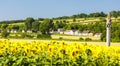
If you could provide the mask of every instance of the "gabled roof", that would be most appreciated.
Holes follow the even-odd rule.
[[[84,31],[81,33],[90,33],[90,31],[88,30]]]

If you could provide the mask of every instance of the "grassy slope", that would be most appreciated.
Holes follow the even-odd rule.
[[[87,19],[83,18],[76,18],[76,22],[79,23],[85,23],[96,22],[100,22],[102,20],[100,18],[102,17],[97,17],[95,18],[85,18]],[[53,22],[60,21],[64,21],[64,20],[70,23],[73,23],[73,19],[56,19],[58,20],[53,20]],[[112,22],[117,22],[115,21],[120,22],[120,18],[119,16],[116,20],[113,16],[111,19],[112,19]]]
[[[84,23],[97,22],[101,21],[100,18],[102,17],[97,17],[95,18],[85,18],[87,19],[83,18],[76,18],[76,23]],[[64,20],[68,22],[69,23],[73,23],[73,19],[71,18],[69,19],[61,19],[53,20],[53,22],[60,21],[64,21]],[[120,21],[120,17],[118,17],[115,21],[115,18],[114,17],[110,18],[112,19],[112,22],[119,21]],[[21,23],[10,23],[14,25],[17,24],[17,25],[24,24],[23,22]]]
[[[68,39],[79,40],[79,38],[85,38],[83,39],[87,38],[91,38],[93,40],[100,40],[100,37],[88,36],[80,36],[68,35],[51,35],[52,39],[59,39],[61,37],[64,39]]]

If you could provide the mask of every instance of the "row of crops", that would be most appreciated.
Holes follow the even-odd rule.
[[[0,40],[0,66],[119,66],[120,64],[120,47],[114,47],[96,46],[84,44],[75,43],[66,43],[63,41],[59,42],[55,41],[46,42],[36,41],[22,41],[12,42],[9,40]]]

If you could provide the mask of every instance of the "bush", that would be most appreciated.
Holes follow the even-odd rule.
[[[118,38],[111,38],[112,42],[120,42],[120,39]]]
[[[37,38],[44,39],[51,39],[51,35],[41,34],[37,34]]]
[[[33,38],[34,36],[26,34],[25,38]]]
[[[85,40],[83,38],[79,38],[80,42],[81,41]]]
[[[64,39],[62,38],[64,37],[59,37],[60,40]]]
[[[6,38],[9,34],[5,28],[1,34],[3,38]]]
[[[89,38],[85,38],[85,41],[91,41],[93,39]]]
[[[21,38],[25,38],[26,37],[26,33],[21,33]]]

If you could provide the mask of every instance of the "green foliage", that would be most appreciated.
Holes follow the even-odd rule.
[[[86,19],[88,17],[106,17],[106,14],[103,12],[96,12],[96,13],[84,14],[86,13],[75,14],[71,16],[65,16],[53,18],[56,19],[64,19],[77,18],[85,18]],[[74,21],[73,20],[73,22],[74,22]]]
[[[84,39],[80,37],[79,40],[81,41],[85,40]]]
[[[64,37],[59,37],[60,40],[64,39],[62,38]]]
[[[88,15],[84,13],[82,13],[77,16],[80,18],[86,18]]]
[[[90,12],[89,17],[105,17],[107,15],[103,12],[97,12],[95,13],[91,13]]]
[[[1,27],[3,30],[7,28],[8,26],[8,24],[2,24]]]
[[[1,34],[3,38],[7,38],[7,37],[9,34],[6,29],[4,29]]]
[[[119,32],[120,28],[120,23],[112,23],[111,32],[111,41],[114,42],[120,42],[120,30]],[[106,41],[106,33],[105,29],[102,33],[101,38],[102,41]]]
[[[38,33],[39,31],[43,34],[49,34],[50,30],[57,30],[59,28],[63,28],[63,30],[77,30],[81,31],[88,30],[92,31],[94,34],[100,32],[98,33],[102,33],[101,40],[104,41],[106,40],[106,31],[105,33],[106,27],[105,21],[106,14],[103,12],[95,12],[97,13],[84,14],[86,13],[77,14],[70,16],[65,16],[56,18],[52,18],[55,20],[56,19],[60,19],[55,21],[53,25],[53,21],[51,19],[37,18],[39,19],[35,20],[34,19],[30,17],[26,18],[26,20],[16,20],[6,21],[2,21],[0,22],[0,26],[1,30],[5,29],[9,29],[9,30],[13,29],[17,29],[18,31],[27,30],[34,30],[32,31]],[[119,42],[120,40],[120,30],[119,32],[120,28],[119,19],[118,17],[120,16],[120,11],[111,11],[110,13],[113,19],[114,16],[116,22],[114,22],[116,23],[112,22],[111,40],[111,41],[115,42]],[[93,20],[97,18],[95,17],[100,18],[97,20],[101,20],[96,22],[91,22],[87,24],[82,24],[81,20],[79,23],[79,20],[82,19],[83,19],[83,23],[86,18],[86,21],[90,19],[91,19],[91,16]],[[23,24],[21,25],[14,24],[14,25],[11,23],[20,23],[23,22],[21,23],[25,22],[24,26]],[[69,23],[73,21],[73,22],[77,22],[75,23]],[[78,19],[79,17],[80,19]]]
[[[26,21],[24,20],[9,20],[5,21],[0,21],[0,24],[8,24],[19,23],[24,23]]]
[[[12,25],[8,25],[7,29],[10,29],[8,30],[14,29],[19,30],[20,26],[18,25],[14,25],[10,24]]]
[[[32,24],[35,20],[33,18],[29,17],[30,18],[26,18],[25,26],[26,30],[31,30],[32,28]]]
[[[119,14],[119,12],[115,11],[111,11],[110,13],[112,17],[113,17],[117,18]]]
[[[64,28],[66,25],[66,23],[61,21],[56,21],[56,23],[54,23],[54,25],[53,29],[56,30],[59,28]]]
[[[106,30],[104,30],[102,34],[100,39],[102,40],[100,41],[106,41]]]
[[[21,38],[25,38],[26,37],[26,33],[21,33]]]
[[[13,24],[12,29],[17,29],[18,31],[19,27],[18,25],[14,25]]]
[[[39,31],[39,27],[40,23],[37,21],[36,21],[32,23],[32,30],[36,32]]]
[[[25,26],[26,25],[23,24],[19,25],[19,31],[25,30]]]
[[[73,18],[73,22],[76,22],[76,20],[77,19]]]
[[[38,18],[38,21],[43,21],[45,19],[43,18]]]
[[[53,27],[53,21],[47,18],[40,24],[39,29],[41,33],[42,31],[42,34],[49,34],[50,31]]]
[[[51,39],[51,36],[50,35],[38,34],[37,33],[37,38],[44,39]]]
[[[89,38],[85,38],[85,41],[91,41],[93,39]]]

